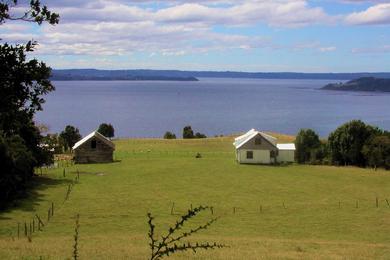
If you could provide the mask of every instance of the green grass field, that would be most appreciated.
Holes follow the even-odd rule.
[[[226,244],[231,247],[217,250],[176,255],[173,259],[351,259],[390,259],[390,208],[385,201],[390,198],[390,173],[380,170],[376,171],[349,167],[307,166],[296,165],[284,166],[262,166],[240,165],[235,162],[232,138],[213,138],[196,140],[116,140],[115,164],[76,165],[65,168],[67,177],[63,178],[63,168],[43,170],[43,176],[38,178],[29,198],[0,214],[0,259],[64,259],[72,257],[75,215],[80,213],[80,230],[79,253],[81,259],[147,259],[149,255],[147,235],[148,228],[146,214],[150,211],[156,218],[157,232],[161,233],[192,205],[209,205],[214,207],[214,215],[205,211],[194,223],[198,224],[216,216],[222,216],[210,229],[196,235],[191,239],[199,241],[215,241]],[[24,223],[30,221],[37,213],[45,223],[42,231],[34,232],[30,243],[24,235]],[[69,183],[77,176],[76,171],[80,171],[80,182],[74,185],[68,200],[64,202]],[[55,214],[47,224],[47,213],[52,201],[55,206]],[[203,154],[201,159],[194,158],[197,152]],[[19,239],[17,233],[18,222],[21,226]],[[170,214],[174,202],[174,215]]]

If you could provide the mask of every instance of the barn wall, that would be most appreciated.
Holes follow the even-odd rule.
[[[114,149],[102,141],[95,137],[87,141],[76,149],[74,152],[75,154],[75,162],[78,163],[97,163],[112,162],[113,160],[113,153]],[[91,144],[92,140],[96,140],[96,148],[91,148]]]
[[[295,160],[295,151],[293,150],[279,150],[277,158],[278,163],[279,162],[294,162]]]
[[[256,150],[244,149],[241,149],[237,150],[237,155],[238,160],[240,163],[255,164],[269,164],[273,161],[272,160],[270,156],[270,151],[268,150]],[[252,151],[253,153],[253,159],[247,159],[247,151]]]

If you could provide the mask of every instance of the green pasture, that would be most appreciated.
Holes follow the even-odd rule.
[[[203,212],[191,225],[201,224],[214,217],[221,217],[210,229],[193,236],[192,240],[224,243],[230,247],[212,251],[178,254],[173,259],[381,259],[390,259],[390,173],[380,170],[376,171],[351,167],[310,166],[300,165],[278,166],[239,165],[235,161],[231,137],[192,140],[129,139],[116,141],[115,163],[108,164],[72,165],[61,164],[57,169],[42,169],[42,176],[37,178],[26,199],[19,201],[12,207],[0,213],[0,259],[68,259],[72,258],[75,215],[80,213],[79,259],[147,259],[149,255],[147,235],[148,230],[146,214],[150,211],[156,218],[157,232],[162,235],[173,222],[191,206],[208,205],[213,207],[213,212]],[[29,225],[34,218],[35,230],[30,241],[24,236],[24,224]],[[38,231],[36,214],[44,221],[44,226]],[[48,211],[54,202],[54,214],[48,222]],[[80,179],[72,186],[79,173]],[[194,158],[198,152],[203,158]],[[70,186],[71,190],[65,199]]]

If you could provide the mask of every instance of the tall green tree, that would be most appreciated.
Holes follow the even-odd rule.
[[[390,137],[386,135],[378,135],[380,136],[375,136],[370,139],[363,147],[363,148],[362,152],[367,162],[367,165],[374,168],[375,169],[377,169],[377,167],[383,167],[386,169],[390,169]]]
[[[103,123],[99,126],[98,131],[98,132],[106,137],[110,138],[114,137],[114,132],[115,132],[114,128],[111,124],[105,123]]]
[[[365,158],[362,152],[362,149],[365,143],[373,136],[378,135],[382,133],[378,128],[367,125],[363,122],[359,120],[353,120],[342,125],[329,135],[328,141],[329,149],[331,160],[333,164],[349,165],[364,166],[366,162]]]
[[[187,139],[194,138],[194,133],[191,126],[185,126],[183,129],[183,139]]]
[[[38,129],[34,124],[33,117],[36,111],[42,110],[42,105],[44,102],[43,96],[49,92],[54,90],[54,86],[50,83],[49,79],[51,70],[46,64],[35,59],[27,59],[26,54],[33,51],[37,43],[32,41],[22,44],[12,45],[0,38],[0,137],[1,141],[0,178],[0,201],[3,205],[17,194],[17,192],[25,187],[28,181],[33,175],[34,171],[34,167],[47,163],[51,160],[50,155],[40,144],[42,138]],[[19,16],[12,16],[12,11],[19,3],[15,0],[0,1],[0,26],[5,23],[14,20],[31,22],[39,24],[46,22],[53,25],[58,23],[59,15],[51,12],[37,0],[32,0],[25,11]]]
[[[304,163],[309,162],[312,158],[313,154],[317,152],[316,151],[321,145],[321,141],[320,143],[319,136],[311,129],[301,129],[298,133],[295,141],[296,151],[295,153],[297,162],[300,163]]]
[[[63,141],[65,151],[66,150],[70,150],[74,145],[77,142],[81,139],[81,136],[79,132],[79,129],[73,126],[69,125],[67,125],[64,130],[60,133],[60,137]]]

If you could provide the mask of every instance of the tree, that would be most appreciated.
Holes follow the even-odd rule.
[[[375,136],[370,139],[363,147],[362,152],[367,162],[367,165],[374,168],[376,171],[377,167],[385,167],[386,169],[390,169],[390,137],[386,135],[382,135],[378,136]]]
[[[35,167],[48,163],[52,160],[51,154],[45,148],[41,146],[41,141],[42,137],[38,129],[34,124],[33,117],[36,111],[42,110],[42,104],[45,102],[42,96],[54,90],[54,88],[49,79],[51,71],[43,62],[40,62],[36,59],[26,59],[26,54],[33,51],[37,43],[30,41],[25,44],[12,45],[5,42],[0,44],[0,131],[1,147],[0,180],[1,186],[0,199],[3,203],[8,201],[16,195],[18,191],[24,188],[29,179],[33,176]],[[17,0],[11,0],[7,1],[0,1],[0,26],[6,22],[16,20],[34,22],[40,25],[44,22],[54,25],[58,23],[59,15],[51,12],[37,0],[31,0],[28,9],[20,16],[13,16],[11,10],[17,6]]]
[[[194,137],[197,138],[206,138],[208,137],[204,134],[197,132]]]
[[[295,152],[297,162],[300,163],[304,163],[308,162],[313,158],[313,154],[315,154],[317,149],[320,147],[321,143],[319,139],[319,136],[311,129],[301,129],[297,135],[295,142],[296,150],[296,154]]]
[[[79,129],[73,126],[69,125],[67,125],[64,130],[60,133],[60,137],[63,141],[64,142],[65,150],[68,150],[72,148],[75,143],[81,139],[81,136],[79,132]]]
[[[183,129],[183,139],[189,139],[194,138],[194,133],[191,126],[185,126]]]
[[[383,132],[377,128],[367,125],[363,122],[359,120],[354,120],[340,126],[333,132],[329,136],[328,141],[329,149],[331,160],[333,164],[351,165],[363,166],[367,163],[362,152],[362,149],[364,145],[372,136],[377,135]]]
[[[176,135],[173,133],[169,131],[167,131],[164,135],[164,139],[176,139]]]
[[[103,123],[99,126],[98,131],[98,132],[108,138],[110,138],[114,137],[114,128],[111,124]]]

